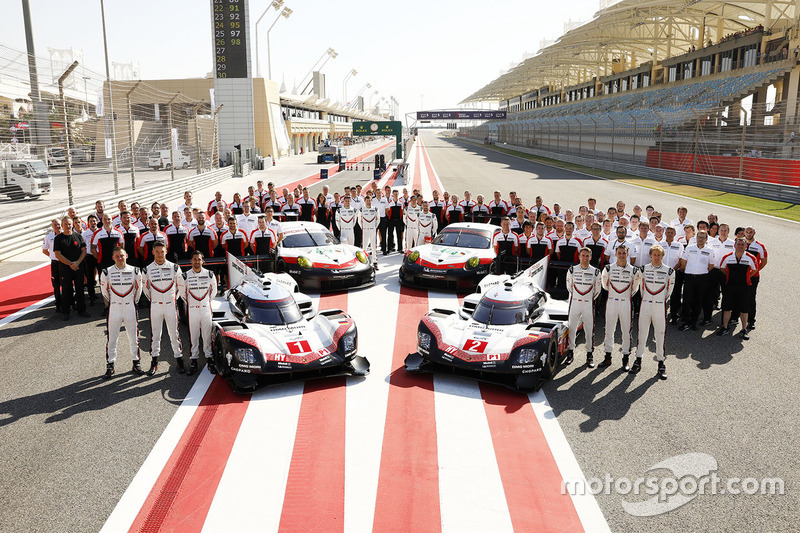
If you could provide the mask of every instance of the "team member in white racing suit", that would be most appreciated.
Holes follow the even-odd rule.
[[[574,357],[575,342],[579,323],[583,322],[587,355],[586,365],[590,368],[594,367],[593,356],[594,336],[594,301],[599,295],[601,291],[601,270],[589,264],[592,258],[592,251],[587,247],[582,247],[579,252],[579,264],[570,266],[567,271],[566,278],[566,286],[569,293],[568,338],[568,349],[565,364],[571,364]]]
[[[622,244],[615,249],[616,262],[605,266],[602,273],[602,287],[608,291],[608,298],[606,306],[605,337],[605,358],[598,366],[604,368],[611,365],[611,353],[613,349],[616,326],[619,320],[622,336],[622,366],[625,371],[629,370],[628,365],[631,341],[632,296],[639,290],[640,279],[639,270],[628,262],[628,250],[626,245]]]
[[[179,373],[183,373],[184,367],[182,357],[178,327],[178,315],[176,301],[179,293],[178,286],[182,274],[178,265],[166,260],[166,246],[160,242],[153,244],[152,252],[155,260],[144,269],[144,293],[150,301],[151,351],[151,366],[147,373],[152,376],[156,373],[160,354],[162,329],[165,322],[168,334],[172,345],[173,355],[176,359]]]
[[[403,216],[405,227],[405,249],[409,250],[418,244],[419,222],[419,214],[421,213],[421,209],[417,206],[416,197],[412,196],[409,201],[408,205],[404,208]]]
[[[138,333],[138,321],[136,305],[142,294],[143,289],[140,269],[125,263],[128,255],[123,246],[117,246],[113,252],[113,259],[115,264],[101,271],[100,282],[101,293],[108,309],[107,320],[107,337],[106,355],[107,367],[103,379],[110,379],[115,373],[114,365],[117,354],[117,343],[121,326],[125,326],[128,337],[134,372],[139,375],[143,374],[139,358]]]
[[[418,232],[417,239],[419,244],[429,244],[438,231],[438,219],[434,212],[431,211],[428,202],[422,202],[422,210],[418,215]]]
[[[667,306],[675,281],[675,271],[662,262],[665,253],[662,246],[655,244],[650,247],[649,254],[650,263],[639,268],[641,280],[641,301],[638,325],[638,341],[635,360],[630,370],[634,374],[639,372],[641,368],[641,361],[647,342],[651,323],[653,326],[656,347],[656,357],[658,361],[658,376],[662,379],[667,379],[666,372],[664,346],[667,318]]]
[[[340,233],[340,242],[351,245],[355,245],[355,233],[354,229],[356,225],[359,212],[351,206],[350,196],[345,196],[343,200],[343,206],[337,210],[335,219],[336,225],[339,229]]]
[[[373,206],[372,201],[372,197],[368,194],[365,199],[365,205],[361,208],[360,213],[362,232],[362,243],[364,251],[368,250],[372,260],[372,266],[377,270],[378,240],[378,230],[380,223],[380,210],[378,206]]]
[[[192,268],[183,273],[179,281],[181,285],[181,294],[186,304],[190,335],[190,366],[186,374],[190,376],[197,372],[200,349],[200,341],[202,337],[204,355],[207,360],[209,371],[213,374],[217,372],[212,359],[212,313],[211,302],[217,293],[217,285],[214,273],[203,268],[203,256],[201,252],[195,251],[192,255],[191,260]]]

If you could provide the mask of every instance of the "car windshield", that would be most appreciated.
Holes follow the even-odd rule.
[[[491,244],[491,239],[485,232],[469,229],[445,229],[433,240],[433,244],[465,248],[480,249],[488,249]]]
[[[527,313],[527,309],[524,302],[504,302],[487,298],[483,298],[479,303],[472,316],[478,322],[489,325],[508,325],[522,323],[526,322]]]
[[[248,321],[261,324],[272,325],[277,325],[292,324],[302,320],[302,314],[294,300],[290,297],[281,300],[271,301],[250,299],[248,303]]]
[[[41,161],[39,160],[31,160],[30,163],[33,170],[38,174],[46,174],[47,172],[47,168],[45,164]]]
[[[337,240],[330,232],[315,230],[304,230],[303,232],[290,234],[285,236],[282,242],[282,246],[290,248],[321,246],[338,244]]]

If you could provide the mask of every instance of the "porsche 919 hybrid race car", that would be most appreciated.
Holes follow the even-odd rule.
[[[418,326],[416,353],[409,354],[405,360],[405,370],[411,372],[429,371],[456,374],[502,384],[517,390],[526,392],[538,390],[542,383],[556,374],[567,349],[568,302],[551,298],[544,290],[548,259],[546,258],[516,275],[488,275],[479,284],[477,292],[466,297],[459,311],[436,309],[424,315]]]
[[[501,230],[499,226],[482,223],[457,223],[446,226],[435,238],[432,243],[418,246],[406,251],[399,273],[401,284],[429,288],[453,290],[474,290],[480,280],[492,271],[496,257],[492,242],[495,234]]]
[[[297,284],[289,275],[271,273],[261,274],[251,270],[240,261],[229,255],[229,273],[232,288],[213,301],[213,359],[219,373],[228,380],[236,391],[243,392],[252,391],[260,385],[279,383],[292,380],[343,375],[365,376],[370,372],[368,359],[357,355],[358,337],[356,325],[352,318],[343,311],[336,309],[316,311],[312,299],[300,292]]]
[[[283,241],[278,245],[277,271],[289,273],[297,282],[303,290],[326,291],[365,287],[375,283],[375,272],[365,251],[353,246],[340,243],[329,230],[320,224],[309,222],[285,222],[281,224],[284,235]]]

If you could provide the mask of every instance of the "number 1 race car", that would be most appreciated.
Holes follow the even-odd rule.
[[[279,383],[292,380],[343,375],[365,376],[370,372],[368,359],[357,355],[358,341],[356,324],[349,315],[338,309],[316,311],[311,298],[300,292],[296,282],[287,274],[260,274],[249,269],[244,263],[229,255],[229,276],[232,288],[213,302],[213,359],[218,372],[229,381],[237,392],[253,391],[258,385]]]
[[[501,230],[499,226],[481,223],[455,223],[445,227],[434,239],[431,244],[425,244],[406,251],[403,262],[399,271],[400,280],[402,284],[428,288],[454,290],[474,290],[479,281],[491,271],[496,258],[492,243],[495,234]]]
[[[556,374],[563,359],[567,348],[568,305],[566,301],[553,300],[544,290],[548,259],[546,258],[516,275],[488,275],[480,282],[477,292],[466,297],[459,311],[436,309],[424,315],[418,326],[416,353],[409,354],[405,360],[405,370],[411,372],[429,371],[456,374],[502,384],[523,392],[539,390],[542,383]]]

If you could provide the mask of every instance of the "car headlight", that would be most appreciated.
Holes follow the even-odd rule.
[[[471,269],[476,268],[478,267],[480,263],[480,259],[477,257],[471,257],[466,263],[466,267]]]
[[[299,256],[297,262],[300,267],[305,269],[309,269],[313,267],[313,262],[309,259],[303,256]]]
[[[430,352],[431,335],[427,333],[422,332],[418,332],[418,348],[426,352]]]
[[[255,351],[251,348],[237,348],[234,353],[235,356],[239,362],[249,364],[256,364],[256,356]]]
[[[418,251],[412,251],[407,254],[406,258],[407,258],[408,262],[412,263],[416,263],[419,259],[420,255]]]
[[[528,348],[524,349],[521,349],[519,353],[518,360],[518,364],[531,364],[535,362],[537,355],[537,350]]]
[[[355,254],[358,260],[363,264],[367,264],[368,262],[368,258],[366,254],[362,251],[358,250]]]
[[[357,347],[357,337],[355,332],[350,334],[343,336],[342,339],[342,349],[345,355],[350,355],[356,351]]]

